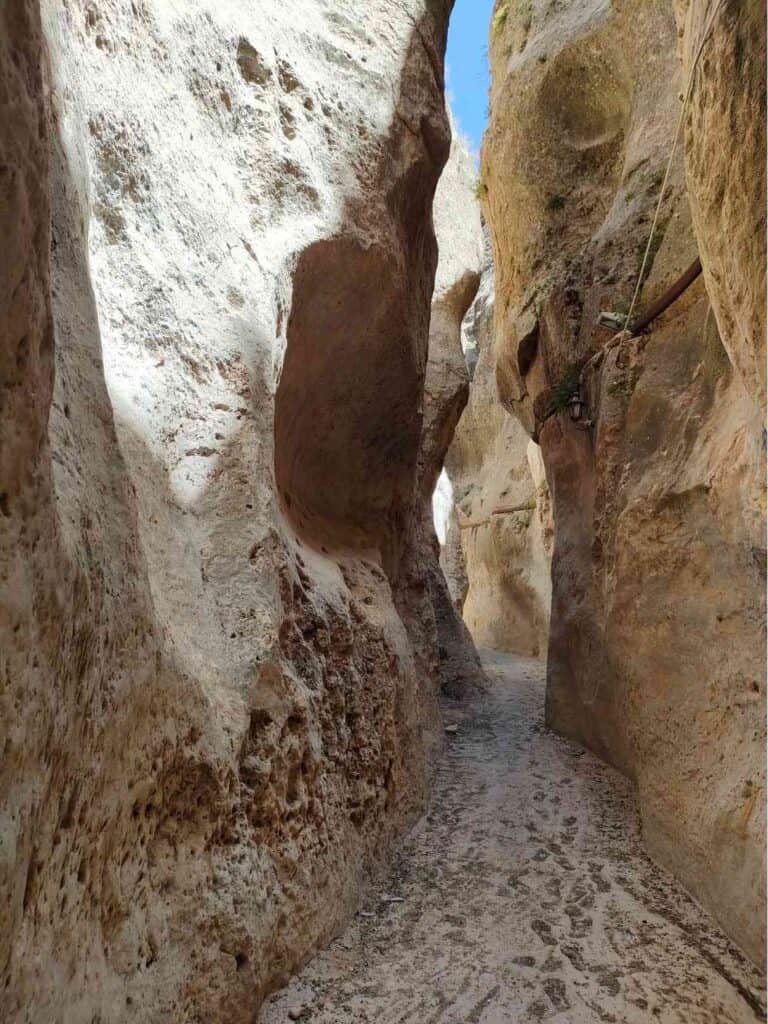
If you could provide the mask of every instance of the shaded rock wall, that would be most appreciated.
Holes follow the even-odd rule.
[[[2,616],[0,620],[0,806],[0,1017],[8,1022],[252,1021],[263,995],[345,922],[365,878],[426,800],[432,755],[440,744],[436,628],[408,622],[405,576],[419,573],[414,524],[421,522],[422,399],[436,249],[431,220],[432,195],[450,146],[441,79],[448,1],[367,4],[365,20],[349,14],[345,4],[91,2],[37,3],[12,0],[0,12],[0,182],[5,249],[0,271]]]
[[[456,430],[446,463],[453,486],[457,514],[452,523],[446,547],[455,554],[445,557],[446,571],[452,580],[468,579],[463,594],[461,582],[454,584],[465,621],[477,645],[542,658],[546,655],[551,594],[550,569],[552,530],[550,499],[538,447],[531,441],[519,421],[500,404],[494,369],[494,267],[488,239],[481,288],[464,324],[464,338],[468,361],[473,370],[469,401]],[[493,515],[495,509],[510,510]]]
[[[493,237],[497,268],[496,367],[502,400],[540,442],[554,507],[553,598],[548,663],[547,719],[554,728],[585,743],[637,779],[645,839],[652,854],[677,874],[753,958],[762,960],[765,933],[764,762],[765,725],[764,440],[756,365],[764,342],[762,155],[764,151],[763,26],[754,5],[725,4],[699,69],[686,126],[685,160],[678,151],[638,308],[645,308],[700,255],[706,272],[643,337],[615,339],[596,323],[600,310],[628,311],[678,119],[685,71],[705,4],[678,5],[684,60],[680,68],[677,29],[671,3],[650,2],[500,5],[491,41],[493,76],[491,120],[483,151],[484,206]],[[580,379],[590,424],[574,424],[561,406]],[[752,130],[737,129],[750,116]]]
[[[434,616],[441,687],[452,695],[482,682],[483,674],[474,645],[452,596],[440,562],[440,546],[434,527],[433,496],[457,424],[469,397],[469,377],[462,350],[462,323],[479,287],[483,244],[479,205],[474,195],[475,169],[463,138],[454,133],[449,161],[435,195],[434,216],[439,255],[430,319],[429,352],[424,391],[424,415],[417,478],[417,519],[412,532],[414,539],[412,569],[408,574],[411,597],[420,603],[420,609],[405,615],[407,622],[423,624]]]

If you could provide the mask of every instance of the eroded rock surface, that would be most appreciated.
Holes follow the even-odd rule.
[[[498,5],[491,40],[493,75],[491,120],[483,152],[484,201],[498,267],[496,312],[497,374],[503,401],[540,442],[554,507],[553,597],[548,661],[547,720],[557,730],[584,743],[637,779],[645,839],[652,854],[672,870],[755,960],[762,963],[765,931],[764,446],[758,365],[765,334],[763,287],[764,24],[755,4],[724,4],[701,62],[686,125],[686,173],[678,150],[642,290],[639,310],[658,298],[700,255],[706,271],[643,337],[617,339],[596,324],[600,311],[628,312],[672,145],[684,83],[707,4],[678,5],[684,60],[680,67],[673,4],[647,2],[550,4],[502,2]],[[564,409],[580,381],[586,408],[577,424]]]
[[[0,13],[2,287],[2,676],[0,1017],[6,1022],[252,1022],[261,998],[347,919],[365,878],[424,804],[433,754],[443,739],[436,699],[437,627],[410,622],[406,576],[416,522],[430,302],[437,257],[430,203],[451,139],[443,102],[442,62],[448,0],[367,3],[364,19],[341,3],[286,3],[43,2],[11,0]]]
[[[766,55],[765,4],[757,0],[712,5],[700,0],[675,0],[685,78],[688,82],[698,56],[690,90],[685,127],[686,170],[692,214],[709,297],[723,344],[748,393],[760,408],[765,408],[766,350],[765,312],[766,306],[765,246],[766,224],[766,167],[764,137],[766,93]]]
[[[440,564],[440,546],[434,528],[433,495],[457,424],[469,397],[469,377],[462,349],[462,323],[479,287],[483,248],[483,239],[479,206],[474,195],[475,170],[471,156],[461,136],[454,132],[450,157],[435,195],[434,216],[439,255],[431,312],[428,361],[424,390],[424,417],[418,465],[416,516],[412,531],[413,543],[412,567],[408,575],[410,598],[419,607],[404,616],[409,623],[423,625],[434,617],[439,664],[438,671],[443,690],[459,694],[466,687],[481,684],[483,675],[474,645]],[[433,651],[433,644],[415,644]]]
[[[521,423],[501,405],[495,375],[494,325],[494,267],[488,238],[480,291],[464,323],[464,341],[469,364],[473,369],[469,401],[456,430],[446,463],[453,486],[457,514],[451,525],[446,546],[454,555],[444,557],[444,566],[472,636],[479,646],[545,658],[547,648],[551,594],[550,571],[552,536],[551,503],[538,446],[531,441]],[[460,582],[466,574],[466,590]]]

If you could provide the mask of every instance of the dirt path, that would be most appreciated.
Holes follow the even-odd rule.
[[[641,845],[632,788],[624,778],[588,754],[543,729],[543,671],[537,662],[488,654],[490,692],[467,706],[447,705],[446,720],[461,722],[439,773],[431,809],[405,841],[388,882],[369,897],[353,925],[263,1010],[262,1024],[278,1024],[297,1019],[316,1024],[583,1024],[600,1021],[618,1024],[740,1024],[764,1019],[759,977],[686,894],[647,858]]]

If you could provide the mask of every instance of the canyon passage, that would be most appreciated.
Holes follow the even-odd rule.
[[[543,670],[539,661],[484,651],[489,690],[468,702],[446,701],[445,721],[459,725],[437,777],[430,809],[398,851],[393,871],[366,897],[353,925],[316,958],[266,1007],[265,1024],[295,1019],[330,1022],[469,1021],[502,1022],[646,1020],[710,1024],[759,1020],[764,1016],[760,975],[674,880],[650,861],[642,846],[630,782],[581,748],[545,729],[543,721]]]
[[[0,1021],[16,1024],[276,1024],[283,1022],[721,1024],[765,1020],[766,28],[760,0],[457,0],[279,0],[5,0],[0,9]],[[467,25],[487,39],[488,96],[481,84],[482,139],[466,140],[450,100]]]

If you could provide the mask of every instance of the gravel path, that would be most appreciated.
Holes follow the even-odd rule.
[[[643,851],[632,787],[621,775],[543,727],[543,670],[539,662],[487,653],[489,691],[468,704],[446,704],[446,721],[459,723],[438,776],[430,810],[403,843],[388,881],[369,895],[354,923],[263,1009],[262,1024],[280,1024],[297,1019],[314,1024],[552,1024],[745,1024],[765,1019],[762,979],[672,878],[652,864]]]

